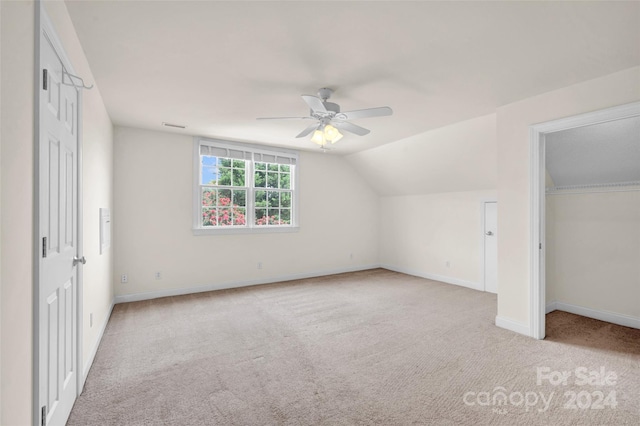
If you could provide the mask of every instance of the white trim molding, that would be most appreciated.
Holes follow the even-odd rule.
[[[483,287],[482,283],[469,281],[451,277],[428,273],[404,267],[398,267],[386,264],[381,264],[380,267],[392,271],[402,273],[427,279],[460,286],[469,288],[474,290],[483,291]]]
[[[86,380],[91,367],[92,366],[99,347],[103,337],[110,318],[115,304],[115,300],[112,300],[107,314],[104,319],[99,331],[98,336],[95,343],[92,348],[83,367],[82,376],[82,384],[83,387]]]
[[[312,278],[350,272],[354,272],[375,269],[381,266],[377,264],[372,264],[353,267],[339,268],[330,270],[326,270],[307,273],[290,274],[273,277],[250,280],[234,281],[230,281],[199,286],[162,290],[151,292],[117,295],[115,298],[115,304],[124,303],[147,300],[165,297],[185,295],[211,291],[238,288],[257,285],[269,284],[308,278]]]
[[[612,312],[588,308],[561,302],[554,301],[547,304],[546,312],[549,313],[558,310],[594,319],[632,328],[640,329],[640,318]]]
[[[538,124],[530,125],[530,215],[531,219],[530,234],[530,326],[531,336],[537,339],[545,339],[545,315],[546,311],[545,292],[545,258],[546,254],[545,225],[545,135],[551,133],[626,118],[640,116],[640,101],[627,104]]]
[[[495,321],[495,325],[498,327],[521,334],[527,336],[531,336],[531,330],[527,325],[514,320],[510,319],[504,317],[496,316]]]

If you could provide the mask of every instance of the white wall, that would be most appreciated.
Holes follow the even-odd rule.
[[[2,103],[1,214],[2,219],[1,254],[2,305],[1,309],[2,343],[0,387],[2,395],[0,425],[21,425],[32,424],[32,322],[33,250],[34,120],[34,37],[35,7],[32,1],[3,2],[1,4]],[[97,343],[97,328],[102,318],[106,319],[107,309],[112,300],[110,255],[97,256],[97,238],[95,234],[98,224],[96,206],[107,207],[111,206],[112,190],[111,125],[98,90],[84,93],[83,115],[85,120],[83,130],[85,200],[83,206],[85,213],[85,237],[83,241],[88,262],[85,269],[85,316],[94,311],[94,329],[90,328],[85,318],[84,340],[86,357],[89,347]],[[45,6],[77,72],[92,81],[93,79],[63,3],[57,2]]]
[[[32,336],[33,196],[33,132],[34,88],[33,79],[34,59],[34,2],[2,2],[1,4],[1,75],[2,97],[1,101],[2,121],[1,133],[2,153],[0,169],[1,179],[1,257],[2,306],[1,310],[2,344],[0,389],[2,394],[0,425],[22,425],[31,423],[32,367]]]
[[[115,208],[113,218],[115,233],[115,295],[122,296],[162,291],[179,292],[203,286],[220,287],[239,285],[251,282],[271,281],[298,275],[321,274],[336,271],[367,268],[378,263],[378,210],[377,195],[342,157],[319,153],[301,152],[299,171],[300,203],[300,231],[291,233],[281,233],[199,236],[192,235],[193,142],[191,137],[169,133],[127,128],[115,128]],[[129,283],[121,284],[118,277],[126,272]],[[162,280],[156,280],[153,274],[158,271],[162,273]],[[263,269],[257,270],[257,262],[262,262]]]
[[[88,262],[83,268],[83,352],[84,370],[99,342],[101,328],[108,319],[114,297],[113,290],[113,266],[112,247],[106,253],[100,254],[99,226],[99,208],[113,208],[113,127],[105,107],[99,88],[95,85],[93,89],[82,91],[82,107],[83,121],[82,125],[83,185],[83,253]],[[44,5],[76,73],[84,79],[87,84],[94,84],[94,78],[77,36],[64,2],[60,1],[46,1]],[[93,314],[93,327],[90,323],[90,314]]]
[[[482,268],[483,264],[482,249],[483,237],[482,200],[496,199],[496,191],[472,191],[464,192],[392,197],[381,197],[380,202],[381,223],[380,250],[380,261],[382,266],[398,271],[482,290],[483,284]]]
[[[496,199],[496,114],[465,121],[427,132],[397,142],[350,155],[347,160],[370,182],[380,196],[380,263],[387,268],[475,288],[482,288],[482,200]]]
[[[552,300],[590,309],[634,317],[640,319],[640,191],[547,195],[546,202],[550,207],[546,212],[553,218],[548,222],[547,261],[553,261],[554,267],[546,270],[546,289],[552,289]]]
[[[498,182],[498,316],[515,325],[521,331],[529,330],[530,254],[530,162],[529,127],[534,124],[632,102],[640,100],[640,66],[520,101],[497,109],[497,141],[498,155],[497,160]]]

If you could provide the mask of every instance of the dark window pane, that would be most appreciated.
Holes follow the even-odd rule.
[[[291,207],[291,193],[289,192],[282,192],[281,195],[281,207]]]
[[[217,213],[215,208],[204,208],[202,214],[203,227],[204,226],[216,226],[217,224]]]
[[[263,163],[256,162],[255,165],[255,169],[258,170],[262,171],[266,170],[266,165],[267,164]]]
[[[290,166],[288,165],[280,165],[279,168],[280,171],[283,172],[290,172]]]
[[[244,190],[234,190],[233,193],[233,204],[234,206],[245,207],[246,205],[246,191]]]
[[[290,189],[290,174],[286,173],[281,173],[280,176],[280,188],[285,189]]]
[[[291,210],[289,209],[281,209],[280,214],[280,218],[283,224],[291,224]]]
[[[225,186],[230,186],[232,183],[231,177],[232,175],[232,169],[228,168],[219,168],[218,185]]]
[[[269,223],[271,225],[275,225],[279,224],[279,209],[268,209]]]
[[[265,191],[256,191],[255,194],[255,201],[256,207],[266,207],[267,203],[267,192]]]
[[[256,171],[255,174],[254,181],[255,179],[254,186],[260,188],[266,187],[266,173],[264,172]]]
[[[243,160],[233,160],[233,167],[236,168],[244,169],[245,167],[245,161]]]
[[[268,164],[268,170],[271,171],[278,171],[278,165],[276,164]]]
[[[228,158],[219,158],[219,164],[223,167],[231,167],[232,164],[232,160]]]
[[[256,209],[255,212],[255,224],[258,225],[267,225],[268,223],[268,219],[266,213],[266,209]]]
[[[269,207],[278,207],[280,206],[279,193],[274,191],[270,191],[269,193],[268,191],[268,203]]]
[[[231,204],[232,191],[229,189],[222,189],[218,190],[218,205],[221,206],[230,206]]]
[[[278,173],[268,173],[267,176],[267,187],[270,188],[277,188],[278,186]]]
[[[245,170],[241,169],[233,169],[233,186],[245,186]]]
[[[244,208],[235,208],[232,210],[233,218],[233,224],[236,225],[246,225],[246,209]]]

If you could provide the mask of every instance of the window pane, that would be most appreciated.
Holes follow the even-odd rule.
[[[290,224],[291,222],[291,210],[289,209],[281,209],[280,214],[280,218],[282,223],[285,224]]]
[[[223,167],[231,167],[232,164],[232,160],[228,158],[219,158],[219,164]]]
[[[279,168],[280,171],[283,172],[290,172],[290,166],[288,165],[280,165]]]
[[[278,173],[268,173],[267,176],[267,187],[270,188],[277,188],[278,186]]]
[[[265,172],[256,171],[254,181],[255,179],[254,186],[257,187],[266,187],[266,176]]]
[[[236,168],[244,169],[245,167],[245,161],[243,160],[233,160],[233,167]]]
[[[258,225],[265,225],[269,224],[267,222],[266,209],[256,209],[255,212],[255,224]]]
[[[231,177],[231,169],[229,168],[221,167],[220,169],[219,167],[218,185],[225,186],[229,186],[232,184]]]
[[[270,225],[274,225],[279,224],[279,209],[268,209],[269,223]]]
[[[256,162],[255,165],[255,169],[258,170],[262,171],[266,170],[266,165],[267,164],[263,163]]]
[[[269,193],[268,191],[268,203],[269,207],[278,207],[280,206],[279,193],[274,191],[270,191]]]
[[[202,212],[202,218],[203,226],[215,226],[217,225],[216,214],[216,209],[214,208],[204,208]]]
[[[280,188],[285,189],[290,189],[290,174],[288,173],[281,173],[280,176]]]
[[[217,168],[214,166],[205,166],[203,165],[202,169],[201,180],[201,184],[203,185],[212,184],[216,184],[217,174]]]
[[[218,205],[221,206],[230,206],[231,202],[231,196],[232,198],[231,192],[233,192],[229,189],[220,189],[222,190],[218,190]]]
[[[219,208],[218,211],[218,222],[219,226],[228,226],[232,225],[231,213],[231,209],[229,208]]]
[[[271,171],[278,171],[278,164],[268,164],[268,170]]]
[[[233,214],[233,224],[236,225],[246,225],[246,208],[242,207],[243,208],[234,208],[232,212]]]
[[[241,169],[233,169],[233,186],[245,186],[245,170]]]
[[[233,193],[233,204],[234,206],[245,207],[246,205],[246,191],[244,190],[234,190]]]
[[[266,207],[267,203],[267,192],[265,191],[256,191],[255,194],[255,206],[258,207]]]
[[[202,196],[201,198],[203,207],[204,206],[215,206],[216,204],[217,197],[216,196],[216,189],[204,188],[202,190]]]
[[[280,199],[281,201],[281,207],[291,207],[291,193],[289,192],[282,192],[281,195]]]

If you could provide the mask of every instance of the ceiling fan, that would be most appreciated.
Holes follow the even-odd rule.
[[[310,116],[306,117],[272,117],[258,118],[258,120],[299,119],[308,119],[316,121],[298,134],[295,138],[301,138],[313,133],[311,140],[322,148],[325,148],[326,143],[334,143],[341,139],[343,136],[340,130],[352,133],[361,136],[367,135],[371,131],[346,120],[393,115],[393,110],[389,107],[381,107],[341,112],[339,105],[328,101],[334,90],[327,88],[321,88],[318,92],[318,96],[306,95],[301,95],[304,102],[310,107]]]

